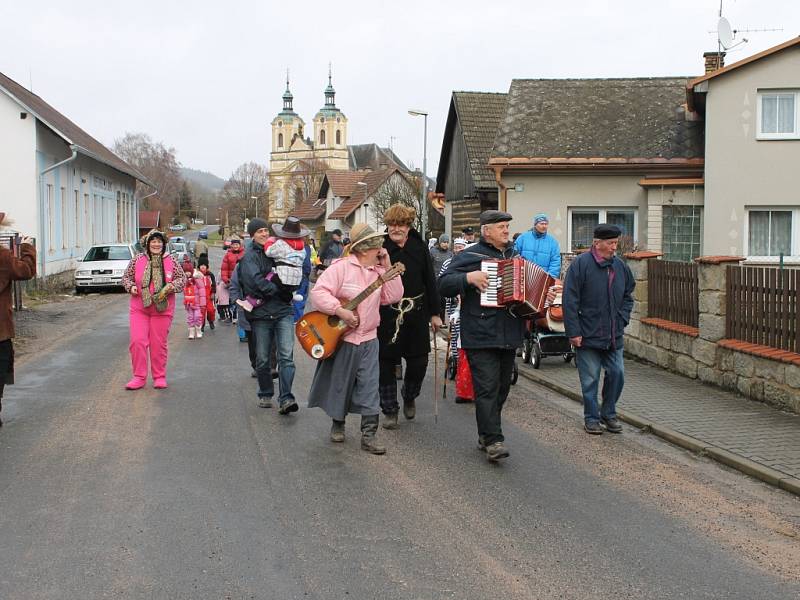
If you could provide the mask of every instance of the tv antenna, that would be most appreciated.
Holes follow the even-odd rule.
[[[718,48],[719,52],[726,52],[750,41],[743,37],[738,42],[736,39],[737,34],[742,33],[771,32],[783,31],[783,28],[733,29],[727,18],[722,15],[722,0],[720,0],[719,17],[716,31],[718,40]]]
[[[393,143],[396,138],[397,140],[396,136],[390,136],[389,139],[389,149],[393,151]]]

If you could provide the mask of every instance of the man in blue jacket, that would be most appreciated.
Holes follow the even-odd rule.
[[[584,406],[584,430],[590,434],[603,434],[603,428],[612,433],[622,433],[622,428],[617,418],[615,407],[624,386],[623,332],[629,321],[633,303],[634,278],[627,264],[615,255],[621,231],[616,225],[600,224],[594,229],[592,249],[575,258],[566,275],[563,296],[564,321],[566,333],[575,349]],[[602,408],[598,407],[597,394],[601,368],[606,371],[602,392]]]
[[[489,285],[487,274],[481,271],[481,261],[489,259],[507,259],[517,255],[513,245],[509,241],[509,222],[513,219],[509,213],[488,209],[480,214],[481,239],[454,257],[439,279],[439,292],[446,297],[461,296],[460,322],[461,344],[466,353],[472,375],[475,394],[475,403],[480,449],[486,451],[488,460],[494,463],[509,456],[504,440],[501,424],[501,412],[509,392],[516,348],[522,345],[524,321],[513,316],[507,309],[481,306],[480,295]]]
[[[534,217],[533,228],[519,236],[515,243],[516,250],[525,259],[538,265],[554,278],[560,279],[561,261],[560,247],[557,240],[548,233],[549,220],[547,214],[539,213]]]

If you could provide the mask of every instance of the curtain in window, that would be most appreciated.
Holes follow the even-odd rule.
[[[766,95],[762,97],[762,118],[761,129],[762,133],[777,133],[777,127],[778,99],[776,95],[766,96]]]
[[[572,251],[581,248],[589,248],[592,244],[594,228],[599,224],[599,212],[572,212]]]
[[[794,99],[795,101],[794,95],[782,95],[778,97],[778,133],[794,133],[794,120],[795,114]]]
[[[634,213],[629,211],[623,212],[618,212],[608,211],[607,216],[607,223],[618,226],[621,230],[623,236],[628,236],[635,239],[634,224]]]
[[[791,223],[792,215],[791,211],[749,211],[749,237],[748,254],[752,256],[778,256],[781,252],[785,255],[791,255]]]

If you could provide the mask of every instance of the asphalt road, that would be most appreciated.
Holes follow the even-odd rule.
[[[169,389],[127,392],[122,388],[129,377],[126,296],[81,321],[77,334],[21,367],[4,403],[6,424],[0,431],[0,598],[384,598],[388,599],[567,598],[797,598],[799,584],[744,559],[735,547],[704,533],[690,521],[581,464],[574,455],[545,442],[534,427],[519,427],[510,416],[505,425],[512,457],[501,465],[489,465],[477,448],[473,409],[442,402],[437,424],[429,398],[421,402],[417,419],[381,436],[389,454],[374,457],[358,449],[358,419],[348,419],[346,444],[334,445],[328,441],[329,420],[321,411],[304,408],[290,417],[256,406],[255,381],[249,377],[246,346],[238,342],[230,326],[219,326],[199,341],[186,341],[183,310],[178,308],[170,337]],[[295,391],[303,408],[314,365],[298,348]],[[517,410],[540,391],[521,380],[511,394]],[[580,427],[567,412],[555,412],[543,427]],[[634,453],[641,450],[627,433],[604,442]]]

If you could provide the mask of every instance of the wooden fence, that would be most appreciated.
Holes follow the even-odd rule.
[[[698,266],[694,263],[679,262],[650,259],[648,263],[648,317],[663,319],[693,327],[698,327],[699,313]]]
[[[771,267],[749,266],[728,266],[727,271],[727,298],[726,337],[793,352],[800,352],[800,341],[797,334],[798,330],[797,292],[800,285],[800,270],[781,270]]]

